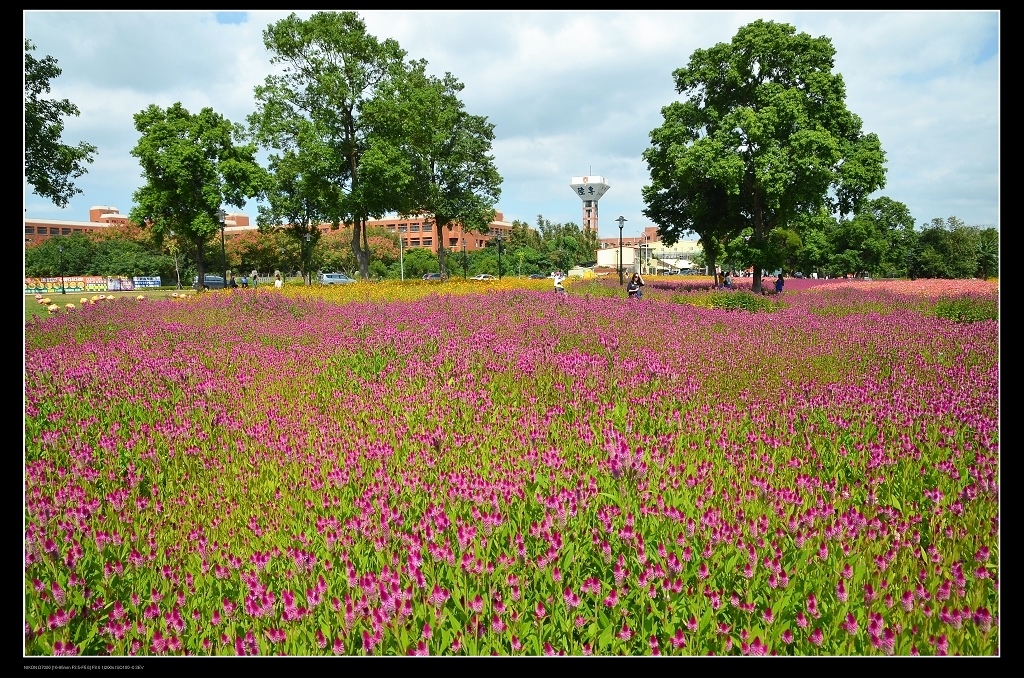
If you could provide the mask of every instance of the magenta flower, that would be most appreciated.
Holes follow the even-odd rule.
[[[741,646],[741,650],[744,655],[755,656],[763,656],[767,654],[767,647],[762,642],[759,637],[755,637],[753,641],[749,645],[744,642]]]
[[[823,642],[823,634],[820,628],[816,628],[810,635],[808,639],[813,645],[817,646],[821,646]]]
[[[845,630],[851,635],[855,635],[858,630],[858,623],[855,617],[852,613],[848,613],[844,621],[842,622],[841,627]]]
[[[491,628],[494,632],[498,633],[502,633],[506,630],[506,626],[502,619],[496,614],[492,616],[491,624]]]
[[[980,607],[973,613],[973,620],[975,624],[983,634],[987,634],[991,630],[992,617],[990,612],[984,607]]]

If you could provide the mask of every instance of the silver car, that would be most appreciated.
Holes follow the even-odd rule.
[[[355,283],[355,280],[342,273],[322,273],[319,278],[319,282],[324,285],[343,284]]]

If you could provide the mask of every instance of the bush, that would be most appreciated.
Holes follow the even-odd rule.
[[[968,323],[986,320],[998,320],[998,303],[992,299],[983,299],[968,295],[954,297],[943,297],[936,302],[934,312],[937,317],[960,323]]]
[[[693,305],[705,308],[732,310],[742,310],[750,312],[772,312],[783,307],[783,304],[764,296],[745,291],[720,291],[716,290],[707,292],[674,295],[672,300],[677,303]]]

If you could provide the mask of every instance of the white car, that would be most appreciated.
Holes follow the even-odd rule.
[[[489,274],[484,273],[476,275],[470,278],[471,280],[482,281],[486,281],[497,280],[496,276]]]
[[[342,273],[322,273],[319,280],[321,284],[326,285],[355,283],[355,280]]]

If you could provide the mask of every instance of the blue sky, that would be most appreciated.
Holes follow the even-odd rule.
[[[410,58],[427,59],[435,76],[450,72],[466,85],[462,95],[469,112],[487,117],[495,126],[494,156],[503,181],[498,207],[508,219],[534,224],[539,214],[553,222],[581,222],[581,203],[569,186],[572,176],[603,175],[611,187],[600,202],[600,236],[618,235],[615,216],[625,216],[628,236],[648,225],[640,192],[650,176],[641,155],[649,145],[649,132],[661,124],[661,108],[677,98],[671,75],[697,49],[729,41],[741,26],[758,19],[784,21],[811,35],[830,37],[836,50],[836,68],[847,84],[847,106],[862,118],[864,131],[878,133],[887,157],[887,186],[872,197],[884,195],[907,205],[917,224],[953,215],[971,224],[999,226],[999,13],[994,11],[793,12],[789,11],[423,11],[359,11],[370,33],[380,39],[395,38]],[[66,123],[64,143],[90,142],[98,147],[96,160],[76,183],[83,191],[62,210],[24,188],[25,215],[33,218],[87,220],[90,206],[107,204],[127,213],[141,181],[138,161],[129,154],[138,139],[131,116],[152,103],[165,107],[179,101],[192,112],[207,106],[239,123],[254,109],[253,90],[273,68],[262,42],[262,30],[288,12],[24,11],[24,35],[37,45],[35,56],[54,55],[64,73],[52,83],[52,97],[71,99],[83,112]],[[256,203],[241,210],[256,218]]]

